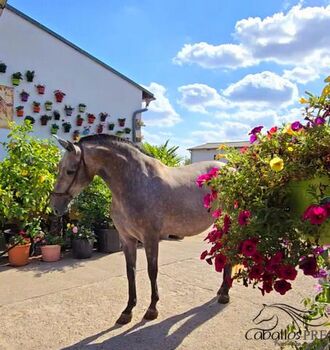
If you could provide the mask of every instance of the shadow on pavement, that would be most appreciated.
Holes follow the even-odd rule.
[[[121,327],[117,325],[87,338],[71,346],[61,349],[64,350],[76,350],[80,349],[93,350],[107,349],[112,350],[128,350],[126,349],[142,350],[153,349],[162,350],[176,349],[189,334],[203,324],[222,312],[226,305],[222,305],[217,302],[217,298],[214,298],[204,304],[194,308],[179,315],[173,316],[158,323],[154,323],[146,326],[147,322],[143,320],[129,329],[113,337],[96,344],[90,344],[100,337],[116,329]],[[188,319],[174,331],[170,332],[171,328],[186,318]],[[201,338],[201,343],[204,341]]]

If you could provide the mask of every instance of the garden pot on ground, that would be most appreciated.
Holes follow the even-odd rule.
[[[117,230],[115,229],[95,229],[95,234],[97,238],[97,243],[98,251],[104,253],[110,253],[117,252],[121,250],[121,246],[119,238],[119,234]]]
[[[60,258],[61,250],[61,246],[59,245],[43,245],[45,246],[41,246],[42,258],[43,261],[48,262],[54,262],[59,260]]]
[[[73,239],[72,242],[72,253],[74,258],[79,259],[83,259],[90,258],[92,254],[93,250],[93,246],[94,240],[92,239]]]
[[[9,262],[11,266],[15,266],[15,267],[27,265],[29,261],[29,256],[30,248],[31,244],[27,244],[25,245],[18,245],[14,247],[8,251]]]

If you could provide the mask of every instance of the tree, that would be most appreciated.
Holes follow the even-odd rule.
[[[156,145],[152,145],[148,143],[147,142],[143,143],[143,147],[144,151],[148,153],[155,158],[159,160],[163,163],[168,166],[175,167],[179,166],[182,160],[182,158],[175,152],[178,150],[179,146],[175,146],[171,147],[168,146],[169,140],[168,140],[163,144],[158,146]]]

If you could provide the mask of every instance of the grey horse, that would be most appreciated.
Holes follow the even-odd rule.
[[[149,320],[157,318],[158,314],[156,306],[159,299],[157,284],[159,242],[161,238],[166,238],[170,235],[176,235],[182,237],[196,235],[206,230],[211,226],[213,221],[211,216],[203,206],[203,197],[206,191],[197,187],[195,183],[197,177],[214,167],[222,167],[222,163],[214,161],[201,162],[185,166],[174,168],[166,166],[159,161],[145,154],[133,144],[113,136],[99,134],[85,137],[75,144],[64,140],[59,139],[60,143],[66,150],[59,166],[59,172],[55,186],[51,196],[51,205],[55,214],[60,216],[65,213],[71,200],[81,192],[92,180],[94,176],[98,175],[105,180],[112,192],[112,219],[119,233],[126,260],[127,275],[129,290],[129,297],[127,306],[117,321],[120,325],[130,322],[132,318],[132,311],[136,303],[136,254],[138,241],[142,242],[145,248],[148,265],[148,273],[151,284],[151,303],[143,318]],[[223,282],[218,292],[220,303],[229,303],[229,286],[227,282],[230,278],[231,272],[231,266],[227,265],[224,270]]]

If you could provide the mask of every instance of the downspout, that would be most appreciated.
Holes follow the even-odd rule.
[[[144,112],[148,111],[148,108],[142,108],[144,109],[140,109],[135,111],[134,112],[132,116],[132,141],[135,142],[136,142],[136,121],[137,115],[138,115]]]

